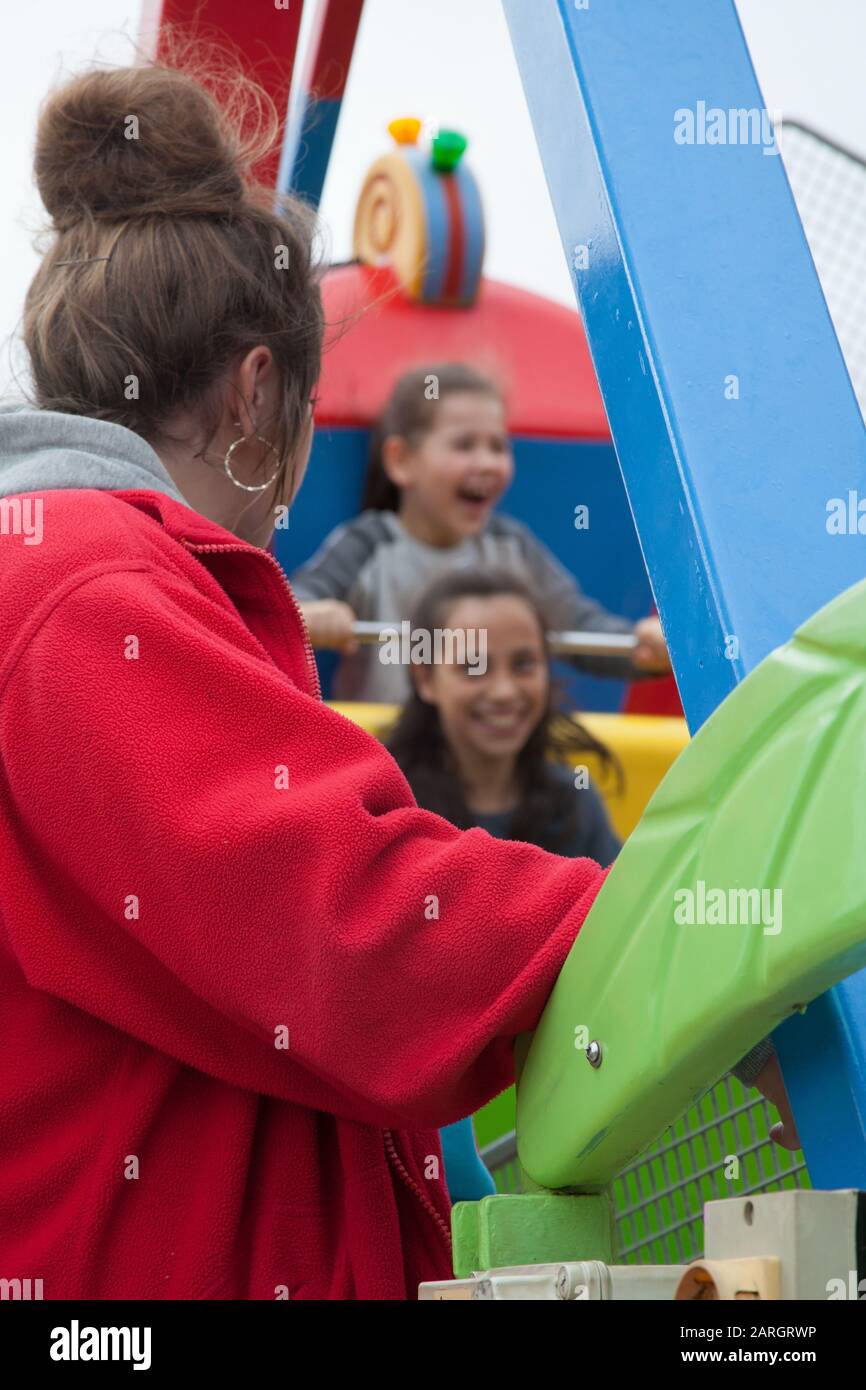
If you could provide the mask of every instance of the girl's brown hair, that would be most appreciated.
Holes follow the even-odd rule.
[[[388,436],[400,436],[412,445],[433,427],[438,406],[447,396],[462,393],[485,395],[502,402],[502,394],[494,381],[466,363],[446,362],[417,368],[402,375],[395,384],[378,422],[371,434],[367,472],[362,502],[362,510],[372,509],[397,511],[399,507],[399,490],[386,473],[382,459],[382,446]]]
[[[46,98],[37,127],[35,179],[52,223],[53,239],[27,294],[23,330],[39,407],[121,423],[153,443],[164,437],[174,411],[195,409],[209,440],[220,420],[219,380],[235,359],[260,343],[270,348],[283,386],[278,419],[255,421],[257,430],[272,441],[283,464],[274,495],[283,495],[286,468],[306,428],[309,399],[320,370],[323,317],[313,258],[314,222],[310,211],[291,199],[280,200],[256,182],[251,171],[272,145],[280,124],[265,92],[239,74],[224,85],[220,105],[191,74],[172,67],[153,65],[90,71],[64,84]]]

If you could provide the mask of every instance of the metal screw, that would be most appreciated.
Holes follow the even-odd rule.
[[[599,1041],[593,1040],[588,1046],[585,1051],[587,1059],[592,1067],[599,1068],[602,1062],[602,1049]]]

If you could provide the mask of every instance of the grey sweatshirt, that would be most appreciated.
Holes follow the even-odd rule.
[[[19,402],[0,403],[0,497],[9,497],[24,493],[59,489],[146,490],[160,492],[188,506],[152,447],[140,436],[120,425],[86,417],[35,409]]]

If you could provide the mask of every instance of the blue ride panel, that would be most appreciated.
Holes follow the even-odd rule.
[[[320,427],[315,434],[307,474],[289,515],[289,527],[274,531],[273,553],[288,576],[311,556],[334,528],[357,515],[360,509],[367,463],[369,433],[364,429]],[[319,651],[315,655],[324,698],[329,698],[339,658],[335,652]]]
[[[515,479],[500,508],[529,527],[575,577],[585,592],[600,602],[612,613],[635,619],[648,615],[653,598],[613,448],[610,444],[518,437],[512,440],[515,457]],[[563,661],[554,662],[554,672],[571,708],[617,712],[622,706],[626,686],[620,681],[581,674]],[[575,507],[587,507],[588,526],[575,529]]]
[[[860,537],[827,531],[828,499],[866,492],[866,435],[782,165],[733,2],[696,5],[693,0],[532,0],[503,0],[563,243],[572,273],[623,476],[690,726],[697,728],[741,678],[818,608],[862,577],[866,564]],[[861,1118],[866,1108],[866,1027],[857,978],[833,990],[826,1004],[789,1023],[780,1042],[788,1084],[813,1181],[819,1186],[844,1171],[846,1185],[866,1186],[866,1155]],[[819,1056],[843,1083],[822,1096],[798,1065],[787,1040],[797,1034],[802,1055]]]
[[[310,558],[333,529],[359,514],[367,465],[369,434],[367,429],[323,426],[316,429],[307,474],[290,512],[288,527],[274,532],[274,554],[288,574]]]

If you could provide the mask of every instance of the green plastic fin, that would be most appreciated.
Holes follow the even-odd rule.
[[[846,592],[805,623],[790,642],[770,655],[719,707],[666,775],[613,868],[571,951],[534,1037],[518,1086],[517,1117],[518,1151],[522,1167],[542,1187],[597,1191],[787,1015],[866,964],[866,581]],[[601,1045],[601,1065],[592,1067],[583,1049],[587,1040]]]

